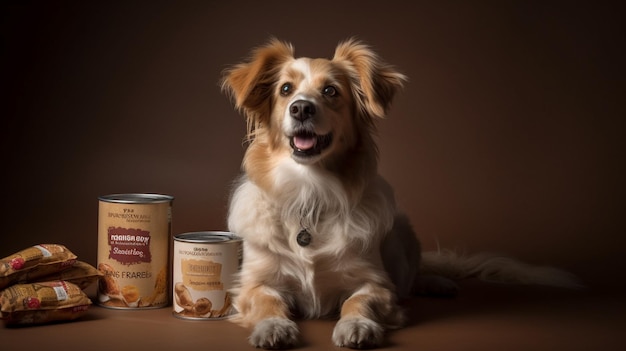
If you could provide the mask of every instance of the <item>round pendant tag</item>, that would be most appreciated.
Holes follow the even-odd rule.
[[[304,247],[309,245],[311,241],[312,237],[310,233],[306,230],[304,229],[300,231],[297,236],[297,242],[300,246]]]

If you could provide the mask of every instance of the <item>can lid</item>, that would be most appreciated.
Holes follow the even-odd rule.
[[[113,194],[109,195],[99,196],[98,199],[105,202],[120,203],[130,203],[139,204],[158,203],[169,202],[173,201],[174,197],[169,195],[155,194],[129,193],[127,194]]]
[[[230,232],[218,231],[201,231],[199,232],[191,232],[179,234],[174,236],[174,240],[179,241],[185,242],[200,243],[214,243],[230,241],[234,241],[241,240],[241,238]]]

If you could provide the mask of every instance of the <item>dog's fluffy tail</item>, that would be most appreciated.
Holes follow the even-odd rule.
[[[474,277],[485,281],[520,284],[544,285],[548,286],[577,289],[584,287],[576,276],[566,271],[552,267],[531,265],[503,255],[482,253],[471,255],[464,255],[448,250],[428,252],[422,253],[422,261],[420,265],[420,275],[442,276],[454,280]]]

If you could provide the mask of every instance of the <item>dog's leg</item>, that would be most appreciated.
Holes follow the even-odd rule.
[[[446,277],[435,275],[419,275],[414,284],[414,293],[418,295],[439,297],[448,298],[457,296],[459,288],[456,282]]]
[[[255,347],[267,349],[275,349],[288,348],[296,345],[299,341],[299,331],[296,323],[288,318],[289,312],[288,305],[277,291],[267,286],[257,286],[250,289],[242,289],[236,300],[239,313],[235,318],[238,323],[244,326],[252,328],[252,332],[249,338],[249,342]]]
[[[395,302],[394,292],[381,286],[371,285],[367,285],[360,289],[344,302],[341,309],[341,317],[334,329],[332,338],[334,343],[340,347],[346,347],[360,349],[377,347],[381,345],[384,340],[385,327],[400,327],[404,322],[404,314],[400,311]]]

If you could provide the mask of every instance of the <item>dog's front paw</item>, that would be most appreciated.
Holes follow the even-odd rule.
[[[355,349],[360,349],[373,348],[381,345],[384,339],[384,328],[377,323],[369,319],[362,317],[358,318],[340,319],[334,329],[332,338],[335,345],[342,347],[347,347]]]
[[[249,340],[252,345],[259,348],[270,349],[283,349],[295,346],[299,340],[299,331],[295,322],[285,318],[268,318],[256,324],[250,337]]]

